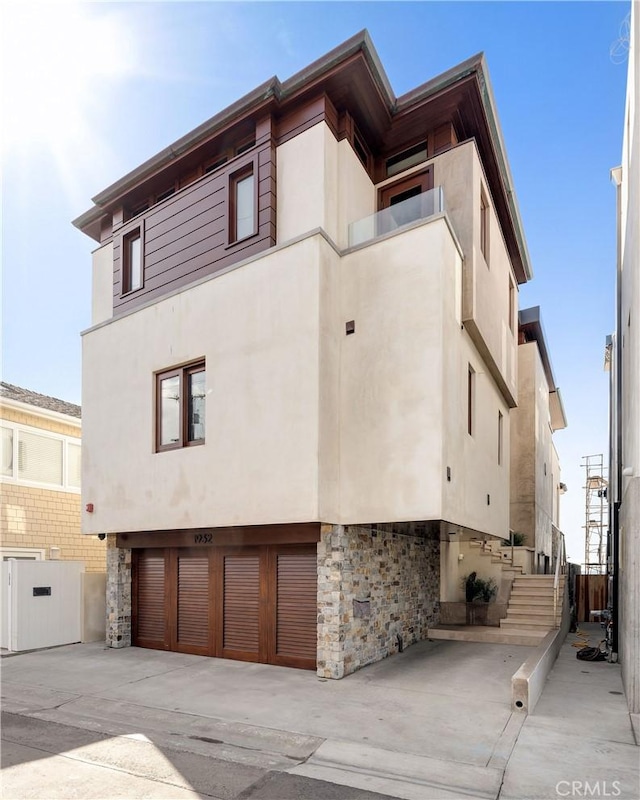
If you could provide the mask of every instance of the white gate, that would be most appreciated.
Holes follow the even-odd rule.
[[[2,599],[2,608],[0,623],[0,647],[16,652],[78,642],[82,640],[82,587],[81,583],[84,566],[83,562],[21,560],[9,559],[1,564],[0,595]]]

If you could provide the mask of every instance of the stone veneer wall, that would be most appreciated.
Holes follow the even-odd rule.
[[[106,641],[108,646],[115,648],[130,646],[132,639],[132,598],[131,565],[131,549],[116,547],[116,534],[107,534],[107,541],[106,631]]]
[[[428,628],[438,623],[439,614],[440,540],[419,535],[391,532],[387,527],[323,525],[318,550],[318,676],[330,678],[341,678],[366,665],[380,660],[399,651],[398,635],[404,647],[426,638]]]

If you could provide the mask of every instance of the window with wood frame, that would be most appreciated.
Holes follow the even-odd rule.
[[[480,199],[480,247],[486,263],[489,267],[489,230],[490,226],[489,207],[486,195],[483,188],[481,188]]]
[[[516,301],[515,288],[513,281],[511,277],[509,277],[509,290],[508,305],[509,323],[509,327],[512,332],[514,331],[515,321],[515,305]]]
[[[425,140],[386,159],[385,166],[386,176],[391,177],[412,167],[428,159],[427,141]]]
[[[129,231],[122,236],[121,245],[121,262],[122,266],[121,281],[121,292],[123,295],[143,288],[143,246],[142,225]]]
[[[474,407],[475,403],[475,371],[469,363],[468,367],[467,382],[467,428],[469,435],[474,435],[475,417],[475,411]]]
[[[382,219],[380,223],[383,229],[377,233],[387,232],[401,226],[429,216],[434,212],[430,204],[426,208],[425,201],[433,202],[432,196],[426,197],[424,193],[433,188],[433,170],[429,168],[416,174],[383,187],[379,191],[379,210],[389,209],[388,218]]]
[[[229,176],[229,243],[233,244],[254,235],[257,231],[257,216],[256,177],[254,173],[254,162],[251,163]]]
[[[204,360],[156,373],[156,452],[200,444],[205,442],[205,394],[206,379],[205,362]]]

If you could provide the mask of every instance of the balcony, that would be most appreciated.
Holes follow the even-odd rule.
[[[406,199],[376,213],[350,224],[348,235],[348,246],[352,247],[363,244],[378,237],[394,232],[418,221],[423,221],[445,211],[443,187],[437,186],[427,191]]]

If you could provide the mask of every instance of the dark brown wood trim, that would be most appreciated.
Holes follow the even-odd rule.
[[[425,192],[434,187],[434,172],[433,165],[429,165],[424,169],[391,183],[387,184],[378,191],[378,210],[388,208],[391,202],[392,198],[415,187],[420,187],[421,191]]]
[[[117,533],[117,546],[126,548],[203,547],[237,547],[276,544],[294,544],[315,543],[320,541],[320,523],[311,522],[276,525],[265,525],[242,527],[200,528],[202,529]]]

